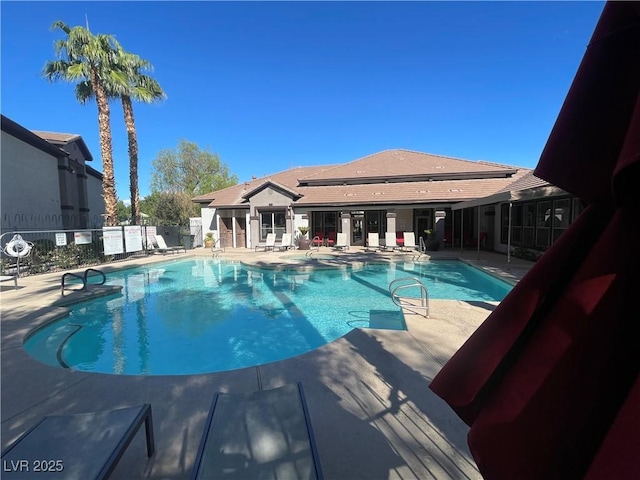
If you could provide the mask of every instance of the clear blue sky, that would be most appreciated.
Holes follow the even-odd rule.
[[[73,26],[88,23],[92,32],[114,34],[124,47],[150,61],[155,67],[153,74],[168,94],[168,99],[155,105],[135,105],[140,154],[140,189],[143,196],[150,192],[151,163],[161,149],[174,149],[181,137],[216,152],[241,181],[298,166],[347,162],[386,149],[401,148],[474,160],[485,160],[525,167],[535,167],[605,2],[98,2],[1,2],[1,113],[29,129],[81,134],[95,158],[92,166],[102,172],[95,103],[83,106],[74,99],[73,85],[47,82],[39,75],[46,61],[54,58],[53,41],[62,37],[49,29],[56,19]],[[116,181],[119,199],[129,198],[127,143],[120,105],[111,105]]]

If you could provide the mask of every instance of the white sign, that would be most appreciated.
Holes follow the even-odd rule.
[[[127,252],[131,252],[140,251],[143,249],[142,242],[142,231],[140,226],[124,226],[124,233],[125,247]]]
[[[67,238],[66,233],[57,233],[55,234],[56,242],[56,246],[66,246],[67,244]]]
[[[103,227],[103,232],[104,254],[107,255],[113,255],[117,254],[124,253],[123,244],[123,233],[121,227]]]
[[[80,231],[82,232],[74,232],[74,238],[75,244],[88,244],[92,243],[92,235],[90,231],[89,232],[85,231]]]

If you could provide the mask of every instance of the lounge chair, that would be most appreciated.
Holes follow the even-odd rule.
[[[283,233],[280,244],[276,246],[278,246],[279,250],[287,250],[294,247],[293,246],[292,241],[292,237],[291,233]]]
[[[376,233],[369,232],[367,238],[367,245],[365,249],[367,251],[374,250],[379,250],[381,247],[379,241],[379,235],[380,234]]]
[[[395,232],[386,232],[385,235],[385,242],[384,249],[387,250],[391,249],[392,250],[398,249],[399,247],[396,241],[396,236]]]
[[[164,254],[165,253],[169,252],[173,253],[177,253],[182,250],[186,252],[186,248],[182,246],[167,246],[167,245],[162,235],[156,234],[155,239],[158,246],[158,251]]]
[[[403,247],[403,251],[410,251],[415,250],[419,247],[416,245],[415,238],[415,233],[413,232],[404,232],[403,235],[404,242]]]
[[[292,383],[273,389],[250,393],[216,394],[212,402],[192,472],[192,480],[213,478],[242,479],[284,478],[289,479],[323,479],[306,402],[301,383]]]
[[[265,243],[260,243],[256,245],[255,249],[256,253],[259,249],[263,249],[265,252],[269,250],[273,251],[275,247],[276,235],[275,233],[269,233],[267,235]]]
[[[102,412],[45,417],[2,452],[3,479],[20,478],[63,479],[107,479],[144,422],[145,425],[147,454],[150,458],[155,450],[151,409],[150,403],[137,406]]]
[[[14,289],[18,289],[18,282],[17,284],[18,275],[16,274],[12,275],[0,275],[0,282],[13,280],[14,285]]]
[[[350,247],[349,246],[347,242],[347,234],[345,233],[338,233],[337,235],[337,239],[334,246],[335,249],[346,250]]]

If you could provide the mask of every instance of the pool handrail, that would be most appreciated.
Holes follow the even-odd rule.
[[[406,309],[414,313],[421,314],[413,309],[417,309],[424,310],[424,314],[425,318],[429,318],[429,297],[427,288],[419,277],[404,277],[393,280],[389,285],[389,290],[393,303],[400,307],[402,309]],[[412,288],[416,288],[417,286],[420,290],[421,294],[420,299],[420,305],[415,305],[403,299],[398,293],[400,290]],[[415,297],[403,297],[406,298],[415,298]]]

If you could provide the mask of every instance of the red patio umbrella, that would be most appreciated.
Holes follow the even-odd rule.
[[[487,479],[639,479],[640,475],[640,212],[638,197],[640,189],[640,2],[607,2],[534,174],[581,198],[588,206],[436,376],[429,387],[447,402],[470,427],[468,443],[482,475]]]

